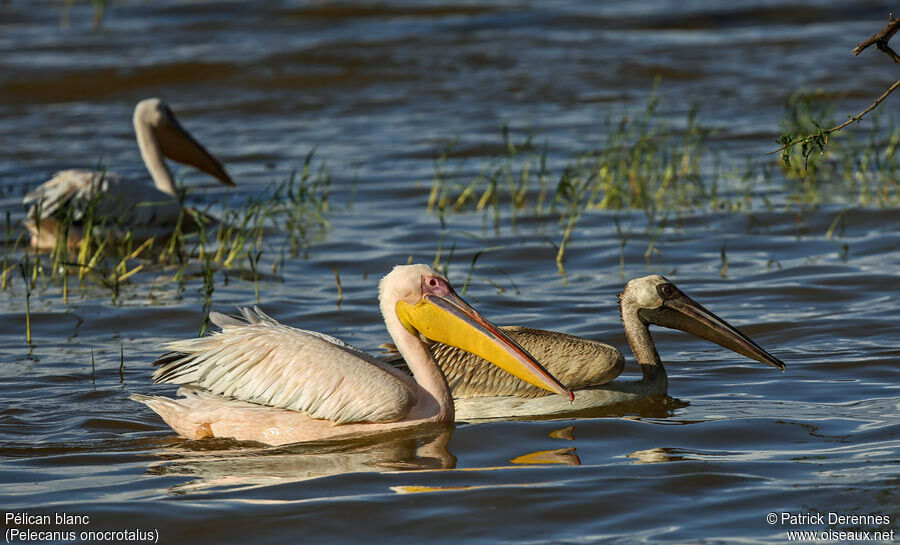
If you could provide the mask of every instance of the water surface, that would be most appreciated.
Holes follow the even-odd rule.
[[[786,530],[826,530],[827,525],[767,524],[768,512],[889,515],[889,525],[836,524],[835,529],[899,530],[900,401],[896,326],[900,212],[841,203],[806,209],[787,206],[791,192],[770,152],[787,97],[803,86],[843,93],[846,113],[860,111],[895,78],[887,59],[873,51],[855,59],[848,50],[885,24],[890,7],[877,2],[537,2],[130,2],[111,5],[102,29],[90,29],[91,6],[72,7],[69,26],[61,26],[58,3],[11,1],[0,4],[0,203],[18,221],[21,195],[58,169],[108,165],[119,173],[143,174],[130,124],[131,108],[141,97],[164,96],[191,131],[223,160],[237,182],[234,203],[288,177],[312,149],[331,174],[329,228],[311,237],[303,252],[260,283],[260,302],[266,312],[284,322],[333,334],[371,351],[387,339],[376,305],[376,280],[397,262],[433,261],[440,246],[452,281],[461,286],[480,251],[465,297],[496,322],[557,329],[626,347],[615,300],[628,277],[664,273],[692,297],[743,330],[788,364],[785,374],[679,332],[654,333],[670,376],[670,399],[576,419],[458,424],[451,435],[397,436],[381,441],[268,448],[222,440],[182,441],[149,410],[127,399],[130,393],[174,393],[174,388],[150,385],[150,364],[166,341],[197,334],[203,317],[202,280],[172,283],[173,270],[145,273],[114,301],[104,289],[91,286],[64,303],[57,287],[43,287],[31,295],[33,344],[24,343],[24,285],[16,280],[0,296],[0,499],[4,512],[84,514],[91,522],[80,530],[157,529],[160,543],[409,542],[525,543],[786,542]],[[436,159],[451,141],[464,159],[453,167],[474,176],[501,149],[504,124],[518,142],[532,133],[557,171],[578,154],[603,146],[605,122],[642,110],[659,74],[664,116],[677,128],[697,102],[702,125],[716,131],[712,146],[723,156],[770,166],[751,188],[755,207],[742,213],[685,209],[653,223],[644,212],[589,211],[579,220],[561,276],[554,259],[563,232],[556,220],[504,213],[498,223],[477,211],[440,218],[425,212]],[[211,305],[224,311],[255,302],[253,282],[219,272]],[[215,202],[228,194],[196,172],[182,171],[195,200]],[[338,304],[333,268],[340,272],[344,299]],[[843,228],[825,236],[841,211]],[[262,260],[271,265],[277,245]]]

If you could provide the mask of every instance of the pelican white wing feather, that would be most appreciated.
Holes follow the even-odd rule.
[[[389,422],[398,420],[407,415],[415,403],[413,380],[401,372],[363,352],[331,336],[285,326],[256,309],[241,309],[244,320],[215,313],[210,313],[210,320],[223,330],[206,337],[172,342],[166,346],[174,352],[161,358],[157,363],[161,367],[153,374],[156,382],[197,385],[212,393],[269,406],[304,412],[315,418],[329,420],[338,424],[356,422]]]
[[[75,201],[86,201],[96,194],[102,182],[99,181],[106,175],[90,171],[70,169],[57,172],[52,178],[26,194],[23,200],[23,205],[31,205],[29,212],[29,217],[36,217],[39,209],[41,220],[55,215],[66,208],[68,203]],[[73,216],[78,214],[78,220],[84,211],[73,210]]]
[[[52,178],[28,193],[23,200],[23,204],[30,205],[28,217],[44,219],[62,215],[69,208],[72,212],[72,220],[82,221],[92,203],[96,217],[142,226],[163,225],[174,225],[179,216],[181,208],[178,202],[150,185],[130,183],[117,174],[108,172],[70,169],[57,172]]]

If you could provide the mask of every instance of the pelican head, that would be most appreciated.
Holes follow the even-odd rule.
[[[429,266],[420,264],[395,267],[380,283],[379,294],[381,309],[387,322],[392,313],[410,333],[437,342],[454,346],[477,355],[521,379],[540,388],[574,399],[572,392],[563,386],[550,374],[525,350],[500,329],[490,322],[457,295],[445,276]]]
[[[619,296],[620,308],[624,321],[628,315],[635,314],[646,325],[653,324],[684,331],[717,344],[750,358],[782,370],[786,369],[784,363],[763,349],[747,336],[693,300],[678,289],[671,281],[660,275],[653,275],[631,280]]]
[[[193,166],[216,178],[224,184],[230,186],[235,185],[219,161],[209,152],[182,126],[166,103],[158,98],[149,98],[141,101],[136,105],[133,116],[133,123],[140,150],[145,163],[159,189],[172,195],[176,194],[174,183],[161,155],[178,162]]]

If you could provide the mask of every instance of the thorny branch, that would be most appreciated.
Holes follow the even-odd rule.
[[[822,151],[830,134],[839,131],[854,122],[858,123],[861,119],[875,108],[900,86],[900,79],[893,84],[867,108],[855,116],[849,116],[848,120],[841,124],[828,129],[820,130],[814,134],[795,139],[791,139],[789,135],[783,136],[776,141],[783,146],[767,154],[771,155],[782,151],[782,159],[788,164],[790,156],[790,151],[798,144],[805,147],[811,142]],[[858,55],[864,50],[874,44],[881,51],[888,55],[896,63],[900,64],[900,56],[889,47],[888,43],[894,35],[900,28],[900,19],[895,19],[891,12],[889,22],[883,29],[855,47],[852,51],[853,55]]]
[[[852,53],[857,56],[864,50],[875,43],[878,49],[888,54],[896,63],[900,63],[900,57],[887,44],[893,36],[900,28],[900,20],[895,20],[891,12],[889,24],[880,32],[875,34],[867,40],[859,44],[853,49]]]

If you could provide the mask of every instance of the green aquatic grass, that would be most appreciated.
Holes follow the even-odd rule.
[[[260,269],[266,256],[271,256],[273,274],[285,259],[298,257],[311,238],[329,227],[326,218],[330,188],[330,173],[325,162],[316,161],[312,151],[306,158],[302,169],[294,172],[285,180],[273,183],[249,197],[227,199],[221,203],[221,217],[214,217],[208,209],[200,210],[183,206],[177,222],[169,232],[158,232],[149,238],[124,225],[121,218],[100,217],[97,213],[97,201],[81,203],[83,216],[77,227],[71,206],[58,220],[56,245],[44,254],[35,254],[27,248],[28,234],[23,225],[14,225],[7,212],[3,264],[0,274],[0,290],[9,290],[12,270],[20,268],[29,298],[32,290],[51,293],[58,292],[67,306],[72,295],[71,282],[76,276],[81,296],[99,289],[107,292],[113,302],[118,301],[124,287],[133,283],[141,284],[163,272],[172,271],[171,281],[184,288],[185,277],[197,268],[203,281],[201,291],[208,306],[215,288],[217,272],[246,266],[259,302]],[[66,245],[68,232],[79,227],[83,238],[76,247]],[[184,205],[184,192],[178,197]]]
[[[754,210],[810,211],[827,204],[872,207],[900,207],[900,164],[898,158],[900,123],[878,115],[866,120],[868,130],[829,135],[827,144],[813,140],[798,148],[787,162],[721,145],[717,133],[702,122],[699,108],[693,106],[681,120],[666,113],[659,95],[653,93],[642,110],[630,111],[599,124],[602,146],[567,158],[550,157],[548,141],[537,144],[535,135],[516,136],[503,127],[498,154],[474,161],[464,153],[456,154],[456,140],[434,160],[434,173],[426,210],[440,217],[443,230],[448,215],[481,213],[484,227],[492,226],[499,235],[501,225],[515,229],[527,215],[538,228],[555,223],[557,231],[553,237],[559,271],[565,280],[565,257],[572,240],[577,238],[579,219],[592,212],[642,210],[646,217],[646,229],[650,240],[643,257],[648,264],[659,252],[653,232],[685,213],[729,213],[752,214]],[[840,98],[821,91],[797,91],[788,100],[778,130],[787,135],[806,135],[831,124]],[[445,255],[447,242],[442,235],[434,263],[450,264]],[[727,252],[723,244],[721,274],[728,274]],[[629,237],[619,229],[620,240],[624,243]],[[834,224],[826,236],[834,235]]]
[[[747,212],[760,205],[765,209],[801,207],[807,208],[834,203],[853,203],[863,206],[894,207],[900,205],[898,149],[900,145],[900,125],[894,120],[884,125],[883,117],[872,116],[868,131],[831,135],[827,146],[814,140],[802,146],[785,162],[736,151],[725,152],[718,144],[716,132],[703,124],[695,105],[679,124],[663,110],[660,96],[653,92],[642,110],[608,119],[597,127],[604,135],[600,148],[571,157],[560,167],[550,168],[547,143],[537,147],[534,135],[528,135],[518,144],[505,126],[502,131],[502,153],[482,160],[474,177],[464,176],[470,159],[454,155],[455,142],[436,158],[427,209],[443,218],[449,214],[479,212],[496,228],[505,216],[513,227],[524,214],[558,221],[560,232],[557,260],[560,264],[582,214],[596,210],[644,210],[653,224],[654,218],[684,211]],[[787,135],[810,134],[833,123],[836,97],[822,91],[797,91],[788,100],[778,130]],[[759,181],[780,186],[773,197],[757,190]]]
[[[32,288],[27,276],[27,270],[29,263],[28,256],[26,255],[24,263],[20,264],[19,266],[22,276],[25,289],[25,310],[26,332],[26,343],[30,345],[32,344],[31,324],[30,303]]]
[[[698,206],[713,200],[717,183],[716,174],[705,168],[713,159],[706,143],[711,131],[699,124],[697,108],[693,108],[687,116],[684,128],[677,130],[658,113],[659,99],[653,97],[641,113],[606,122],[601,128],[606,131],[605,145],[599,150],[584,153],[570,160],[560,172],[554,174],[548,165],[548,148],[546,144],[539,148],[534,145],[533,137],[528,137],[520,144],[515,144],[505,126],[502,131],[504,154],[484,162],[478,175],[472,180],[460,180],[461,165],[453,168],[453,147],[448,147],[435,162],[435,174],[427,206],[429,211],[441,215],[475,210],[492,212],[496,218],[502,206],[507,211],[514,226],[519,215],[529,213],[539,216],[556,215],[565,224],[585,210],[593,209],[616,210],[637,208],[656,209]]]
[[[549,167],[548,144],[535,145],[535,135],[527,135],[518,144],[506,126],[502,130],[502,153],[480,160],[475,177],[465,175],[471,159],[453,154],[457,143],[450,144],[434,161],[434,175],[426,210],[442,217],[457,213],[482,212],[495,227],[507,216],[513,228],[524,214],[558,220],[562,233],[560,247],[564,247],[580,215],[591,210],[645,210],[651,216],[686,210],[747,211],[756,206],[808,207],[837,202],[880,207],[898,206],[900,126],[894,119],[885,124],[883,115],[867,119],[867,131],[830,135],[827,146],[814,140],[800,147],[784,162],[739,151],[722,151],[716,132],[701,122],[699,107],[692,107],[680,123],[662,109],[661,97],[653,93],[642,110],[625,113],[598,125],[603,143],[597,150],[581,153],[563,161],[563,167]],[[810,134],[833,123],[838,98],[823,91],[797,91],[786,101],[785,112],[777,130],[788,136]],[[778,199],[753,194],[760,180],[780,186]]]
[[[895,207],[900,205],[900,167],[897,153],[900,142],[900,125],[894,117],[878,112],[861,123],[857,130],[846,133],[837,133],[799,145],[799,149],[788,152],[781,162],[782,172],[786,180],[786,187],[790,192],[790,202],[804,207],[835,202],[853,203],[865,207]],[[783,136],[776,141],[795,140],[801,135],[813,134],[837,122],[834,112],[839,110],[839,97],[835,97],[822,90],[804,91],[796,92],[788,101],[780,128]]]
[[[336,305],[339,310],[343,299],[343,291],[339,271],[337,266],[333,266],[334,275],[337,292],[337,298]]]
[[[524,215],[558,222],[560,230],[556,259],[560,273],[564,273],[565,254],[581,217],[588,211],[642,209],[651,217],[671,209],[702,207],[720,208],[726,200],[718,193],[718,171],[710,166],[717,163],[707,144],[711,131],[700,124],[697,107],[691,109],[682,128],[676,128],[659,114],[660,100],[654,93],[643,110],[617,119],[609,119],[599,128],[605,132],[605,143],[602,148],[581,154],[569,160],[555,173],[551,167],[547,143],[537,146],[532,135],[517,143],[506,126],[502,131],[502,154],[484,161],[474,179],[466,180],[460,173],[465,171],[466,158],[455,159],[451,145],[435,161],[435,173],[426,209],[442,218],[451,213],[482,212],[497,231],[505,216],[513,228]]]

